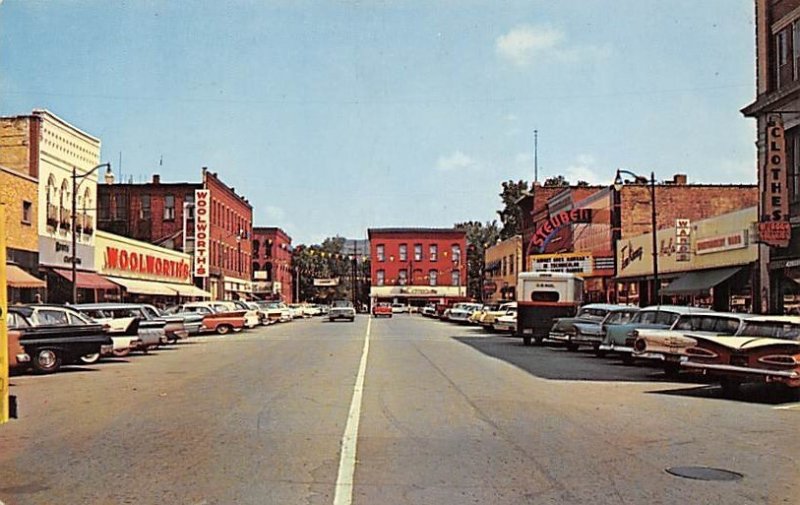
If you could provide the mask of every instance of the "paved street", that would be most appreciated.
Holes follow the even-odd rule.
[[[685,503],[795,503],[800,490],[797,429],[800,406],[758,389],[748,389],[739,401],[721,399],[718,388],[688,381],[668,382],[657,369],[627,366],[586,353],[570,353],[558,348],[524,347],[517,341],[415,316],[401,315],[386,319],[330,323],[320,319],[305,320],[225,337],[202,337],[149,356],[137,356],[46,376],[14,376],[12,393],[19,397],[21,418],[0,428],[0,500],[8,505],[69,503],[82,504],[332,504],[340,471],[340,453],[368,329],[370,342],[359,421],[352,499],[354,504]],[[744,474],[743,480],[728,482],[689,480],[667,474],[666,467],[696,465],[727,469]]]

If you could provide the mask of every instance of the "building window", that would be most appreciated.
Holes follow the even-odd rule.
[[[113,196],[113,206],[114,220],[119,221],[123,221],[127,219],[127,194],[121,193]]]
[[[510,255],[508,259],[509,261],[509,274],[513,275],[515,272],[515,267],[514,262],[515,264],[515,259],[514,255]]]
[[[454,244],[451,248],[452,260],[458,263],[461,259],[461,250],[459,245],[458,244]]]
[[[422,261],[422,244],[415,244],[414,247],[414,261]]]
[[[787,172],[788,194],[790,204],[793,208],[800,203],[800,128],[793,128],[786,131],[787,163]],[[790,208],[790,215],[797,215],[797,210]]]
[[[398,284],[401,285],[406,285],[408,280],[408,274],[406,269],[400,269],[398,273]]]
[[[429,247],[429,259],[432,263],[433,262],[437,261],[438,257],[438,246],[435,244],[431,244]]]
[[[151,220],[151,199],[149,194],[142,194],[141,200],[140,219],[145,220]]]
[[[794,77],[793,63],[792,58],[791,35],[790,31],[793,28],[789,27],[781,31],[776,34],[776,43],[775,50],[777,62],[776,69],[776,83],[778,88],[788,84]]]
[[[378,270],[376,273],[376,285],[379,286],[383,286],[385,283],[385,271],[383,270]]]
[[[194,209],[195,205],[194,194],[189,193],[184,196],[184,207],[186,210],[186,215],[185,219],[190,219],[188,220],[194,219]]]
[[[408,257],[407,250],[407,244],[400,244],[399,249],[399,260],[402,261],[407,261]]]
[[[30,225],[31,223],[32,206],[32,202],[26,201],[22,201],[22,223],[25,224]]]
[[[429,284],[430,286],[434,286],[438,285],[438,271],[436,270],[430,270],[429,273]]]
[[[174,195],[166,195],[164,202],[164,210],[163,219],[166,221],[170,221],[175,219],[175,199]]]
[[[460,270],[453,270],[451,276],[451,285],[454,286],[461,286]]]
[[[380,244],[376,246],[376,253],[377,261],[382,262],[386,261],[385,260],[385,246],[381,244]]]
[[[506,257],[503,257],[501,261],[502,265],[501,270],[501,274],[502,276],[506,276],[507,274],[507,262]]]

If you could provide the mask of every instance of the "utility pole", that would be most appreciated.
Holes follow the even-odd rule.
[[[0,201],[0,425],[9,421],[11,398],[9,394],[9,367],[10,355],[8,351],[7,320],[6,314],[7,310],[7,290],[6,267],[6,231],[5,204]]]
[[[538,130],[534,130],[534,182],[538,182]]]

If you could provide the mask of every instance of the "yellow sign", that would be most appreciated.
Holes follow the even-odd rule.
[[[0,201],[0,425],[9,421],[9,362],[7,324],[7,289],[6,266],[6,227],[5,205]]]

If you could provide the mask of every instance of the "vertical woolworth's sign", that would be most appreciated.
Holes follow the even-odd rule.
[[[787,166],[785,133],[782,119],[778,116],[773,116],[768,119],[766,130],[766,160],[762,177],[763,184],[762,189],[763,211],[760,217],[759,229],[761,241],[776,247],[788,247],[791,230],[789,219],[789,211],[787,187]]]
[[[206,189],[195,190],[195,230],[194,237],[195,241],[194,258],[194,277],[209,277],[209,258],[210,228],[210,210],[211,206],[210,191]]]

